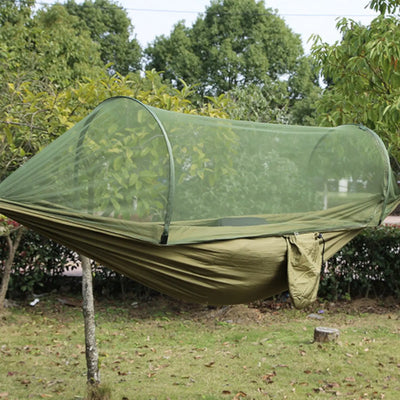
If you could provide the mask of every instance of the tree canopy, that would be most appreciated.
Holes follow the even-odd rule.
[[[99,55],[97,46],[91,39],[88,31],[82,28],[77,17],[74,17],[67,13],[64,7],[58,4],[48,9],[41,9],[35,14],[33,13],[34,1],[16,3],[10,1],[8,6],[0,8],[0,67],[0,75],[2,84],[17,81],[22,78],[38,82],[51,81],[61,87],[67,86],[73,81],[79,80],[86,76],[94,76],[102,64]]]
[[[400,6],[398,0],[371,0],[369,4],[369,7],[383,15],[387,13],[388,14],[392,14],[396,12],[396,11]]]
[[[377,132],[389,148],[393,156],[400,161],[400,127],[398,122],[400,117],[400,53],[398,43],[400,43],[400,22],[397,1],[371,1],[370,6],[383,12],[367,26],[346,18],[341,19],[337,25],[342,34],[342,41],[331,46],[317,38],[313,47],[313,55],[319,63],[321,72],[325,78],[328,85],[317,104],[318,123],[325,125],[335,125],[347,123],[358,123],[363,124]],[[397,15],[384,14],[386,10],[396,11]]]
[[[266,8],[263,1],[249,0],[214,0],[204,13],[198,17],[192,27],[188,28],[181,21],[175,26],[169,37],[159,36],[145,51],[148,59],[147,67],[164,72],[164,77],[178,83],[181,79],[190,84],[198,84],[200,93],[218,95],[239,86],[246,86],[252,84],[262,85],[268,79],[276,80],[287,74],[291,75],[295,70],[297,61],[302,55],[303,51],[299,35],[295,34],[273,10]]]
[[[159,36],[145,50],[146,66],[162,72],[165,79],[180,88],[183,81],[195,87],[201,101],[206,96],[218,97],[218,105],[223,107],[231,118],[240,119],[248,119],[265,122],[277,122],[301,124],[313,122],[314,102],[320,91],[317,77],[311,59],[304,56],[300,36],[294,33],[277,14],[274,10],[265,7],[264,1],[248,0],[213,0],[204,13],[200,15],[191,27],[186,27],[183,21],[177,23],[169,36]],[[220,95],[228,97],[225,102]]]
[[[65,4],[66,10],[72,15],[79,17],[80,22],[90,34],[93,41],[99,44],[100,48],[100,57],[104,64],[112,63],[112,70],[124,75],[132,71],[140,70],[141,53],[141,49],[138,42],[135,38],[131,38],[134,28],[125,10],[112,0],[86,0],[82,3],[78,4],[73,0],[68,0]]]
[[[313,62],[310,58],[304,57],[299,60],[299,64],[295,73],[286,80],[276,79],[278,80],[266,79],[262,85],[252,84],[245,86],[237,86],[223,95],[221,95],[225,101],[219,101],[220,105],[226,110],[230,118],[234,119],[249,120],[263,122],[288,123],[302,125],[315,125],[315,104],[320,94],[321,90],[318,83],[318,74]]]
[[[0,101],[0,180],[85,116],[102,101],[112,96],[121,95],[134,97],[145,103],[159,107],[182,112],[198,112],[206,115],[226,117],[226,113],[210,103],[201,108],[195,107],[190,100],[194,90],[184,83],[179,91],[165,83],[156,71],[148,71],[144,74],[130,72],[126,75],[110,72],[100,59],[100,47],[92,39],[89,32],[78,16],[69,14],[66,7],[58,4],[40,9],[34,14],[34,1],[29,0],[16,3],[12,0],[0,5],[0,87],[2,95]]]
[[[59,110],[57,106],[66,89],[77,82],[97,76],[103,69],[97,46],[92,40],[87,30],[83,29],[78,18],[68,14],[65,8],[58,4],[50,8],[43,8],[34,13],[35,2],[29,0],[20,2],[8,1],[0,7],[0,88],[1,92],[0,101],[0,177],[2,178],[19,165],[28,157],[36,152],[56,137],[62,130],[68,110]]]

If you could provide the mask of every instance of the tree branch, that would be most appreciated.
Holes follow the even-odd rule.
[[[0,120],[0,124],[11,125],[19,126],[28,127],[32,130],[33,129],[39,130],[45,132],[47,132],[47,128],[46,130],[45,128],[33,125],[24,123],[13,122]]]

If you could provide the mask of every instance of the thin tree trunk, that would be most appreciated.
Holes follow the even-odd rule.
[[[100,382],[100,376],[98,364],[98,353],[95,334],[95,323],[94,300],[93,295],[92,272],[89,258],[81,255],[82,271],[82,286],[83,306],[83,310],[85,333],[86,359],[87,367],[87,383],[91,385],[98,385]]]
[[[22,236],[24,232],[24,228],[20,227],[16,235],[14,243],[9,235],[6,237],[9,249],[8,257],[5,263],[4,273],[2,279],[0,291],[0,312],[4,308],[5,304],[5,299],[8,288],[11,273],[11,269],[14,259],[16,251],[20,243]]]

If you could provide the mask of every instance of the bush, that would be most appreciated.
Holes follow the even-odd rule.
[[[160,293],[137,282],[125,276],[106,267],[100,265],[91,259],[93,274],[93,290],[95,295],[110,298],[120,298],[125,299],[129,297],[133,297],[138,300],[142,301],[146,301],[153,297],[158,296]]]
[[[400,299],[400,229],[396,227],[381,226],[377,228],[369,228],[365,230],[355,238],[329,260],[321,277],[319,296],[328,300],[348,299],[358,297],[384,297],[391,296]]]
[[[35,292],[51,291],[54,287],[56,279],[62,276],[65,270],[74,269],[78,260],[78,255],[72,251],[60,245],[55,242],[29,230],[23,236],[17,250],[12,268],[8,291],[8,297],[24,297]],[[5,236],[0,238],[0,277],[9,251]]]
[[[24,298],[33,294],[47,293],[53,291],[66,291],[74,294],[81,293],[81,277],[68,277],[64,275],[65,271],[74,270],[80,266],[79,254],[30,230],[24,234],[14,259],[7,293],[9,298]],[[108,268],[101,266],[92,260],[93,276],[93,287],[96,295],[117,298],[132,295],[141,300],[150,298],[158,293]],[[0,283],[5,264],[9,251],[6,239],[3,235],[0,239]]]

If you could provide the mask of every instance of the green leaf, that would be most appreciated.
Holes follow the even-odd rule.
[[[119,157],[116,157],[113,162],[113,166],[114,170],[118,171],[122,169],[123,163],[123,159],[120,155]]]
[[[119,212],[121,207],[120,206],[120,205],[116,199],[112,197],[110,199],[113,205],[115,212]]]

